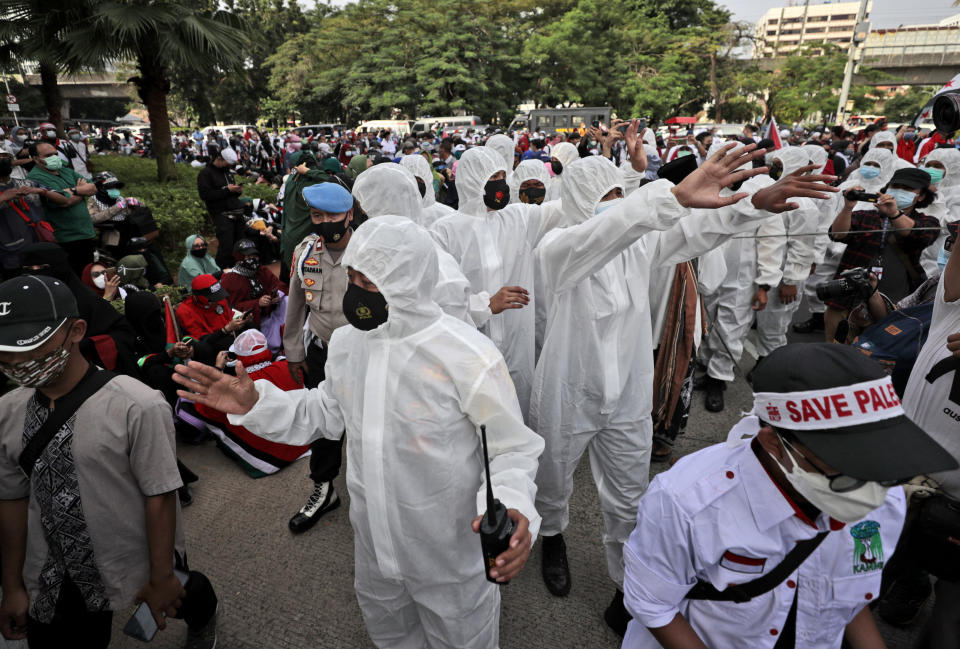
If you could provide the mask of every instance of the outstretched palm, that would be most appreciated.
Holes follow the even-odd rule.
[[[236,377],[225,374],[213,367],[191,360],[187,365],[176,365],[173,380],[188,389],[177,391],[178,396],[229,414],[246,414],[256,403],[259,396],[253,382],[247,374],[241,362],[236,364]]]
[[[766,167],[736,171],[739,167],[765,155],[765,149],[756,150],[755,143],[732,151],[738,145],[734,141],[727,144],[716,153],[704,161],[698,168],[671,190],[680,204],[689,208],[718,208],[733,204],[746,197],[749,193],[741,192],[728,197],[719,195],[723,188],[767,171]]]

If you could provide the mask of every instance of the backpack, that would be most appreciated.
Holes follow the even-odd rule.
[[[933,313],[934,301],[894,311],[866,329],[853,341],[852,346],[879,362],[890,376],[898,395],[902,397],[911,371],[918,354],[928,335]]]

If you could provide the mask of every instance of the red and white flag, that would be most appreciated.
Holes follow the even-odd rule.
[[[774,117],[772,115],[767,130],[766,137],[774,142],[774,149],[779,149],[783,146],[780,138],[779,129]]]
[[[932,111],[935,98],[945,92],[953,90],[954,91],[960,90],[960,74],[957,74],[932,96],[931,98],[913,121],[914,126],[918,126],[923,122],[928,122],[932,120]]]

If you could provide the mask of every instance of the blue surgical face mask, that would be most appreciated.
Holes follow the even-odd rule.
[[[887,190],[887,194],[895,198],[897,206],[900,210],[905,210],[913,205],[918,195],[905,189],[892,188]]]
[[[623,201],[623,198],[617,198],[601,202],[598,204],[595,210],[595,214],[599,215],[603,212],[619,204]]]
[[[880,168],[868,165],[863,165],[860,169],[860,174],[863,179],[872,179],[877,178],[880,174]]]
[[[942,246],[938,254],[937,263],[940,270],[942,273],[949,259],[951,252],[946,251]]]
[[[937,184],[944,178],[945,172],[939,168],[931,167],[925,167],[923,170],[927,172],[931,177],[931,184]]]

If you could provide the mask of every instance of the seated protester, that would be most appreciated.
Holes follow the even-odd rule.
[[[520,163],[508,175],[507,179],[511,194],[511,203],[540,204],[544,202],[551,179],[543,163],[535,160],[527,160]]]
[[[43,242],[29,246],[21,252],[21,273],[28,275],[47,275],[60,280],[70,288],[77,301],[81,317],[86,323],[86,337],[81,343],[80,349],[89,360],[104,368],[139,378],[139,371],[133,349],[135,335],[131,326],[124,316],[84,284],[71,270],[66,252],[57,244]]]
[[[888,184],[881,189],[876,209],[852,211],[858,200],[849,199],[849,191],[863,189],[858,186],[850,188],[844,195],[844,206],[830,228],[830,240],[847,244],[834,278],[838,278],[845,271],[859,267],[873,271],[879,278],[879,290],[895,302],[914,291],[927,278],[919,262],[923,250],[938,238],[940,224],[938,220],[919,211],[933,202],[937,194],[930,188],[931,177],[924,169],[906,168],[895,171]],[[828,335],[835,334],[838,323],[846,318],[852,305],[850,298],[827,301],[827,310],[824,316]]]
[[[191,285],[191,295],[178,306],[175,313],[182,335],[208,342],[216,352],[226,350],[233,341],[235,334],[243,329],[252,319],[252,312],[242,317],[235,318],[227,299],[228,295],[216,278],[208,273],[195,278]],[[217,334],[218,338],[206,339],[209,334]]]
[[[202,426],[217,438],[218,445],[225,454],[233,459],[254,479],[273,474],[304,456],[310,449],[310,445],[293,445],[270,441],[255,435],[242,426],[230,424],[225,414],[203,404],[194,404],[193,412],[197,415],[189,422],[195,426]],[[304,386],[292,379],[286,361],[282,356],[274,359],[263,333],[255,329],[248,329],[239,335],[227,352],[221,352],[215,365],[228,373],[236,363],[241,363],[253,381],[264,379],[284,391],[299,390]],[[189,418],[190,411],[182,409],[178,415],[182,418]]]
[[[126,297],[126,292],[120,288],[120,279],[119,275],[115,273],[109,274],[105,260],[102,261],[92,262],[85,267],[81,279],[82,283],[100,296],[109,303],[119,296],[122,299]]]
[[[145,277],[149,285],[156,287],[173,284],[173,280],[170,273],[165,264],[159,251],[144,237],[134,237],[127,242],[127,254],[139,255],[144,257],[147,264]]]
[[[181,262],[178,272],[177,284],[185,288],[190,288],[194,279],[199,275],[208,274],[219,277],[222,272],[212,256],[208,255],[208,243],[199,233],[186,237],[185,244],[187,253]]]
[[[150,290],[151,286],[146,277],[147,267],[147,261],[142,255],[136,254],[131,254],[123,257],[117,263],[117,274],[120,280],[120,286],[127,292],[134,292],[140,290]]]
[[[0,370],[20,387],[0,399],[0,518],[2,522],[3,572],[2,633],[11,640],[29,637],[29,646],[35,649],[61,647],[108,648],[115,614],[143,600],[160,628],[167,616],[185,619],[188,626],[186,647],[214,647],[216,634],[217,597],[207,577],[189,570],[181,520],[174,492],[182,486],[175,456],[171,410],[159,394],[128,376],[115,376],[92,365],[79,348],[87,335],[75,297],[63,282],[47,277],[23,277],[0,284],[0,302],[11,306],[0,328]],[[32,445],[38,451],[26,472],[20,465]],[[90,395],[70,404],[76,390]],[[188,574],[178,579],[175,569]]]
[[[240,312],[251,311],[253,325],[264,331],[271,343],[271,349],[278,350],[282,348],[281,328],[284,323],[286,288],[268,268],[260,264],[260,253],[255,243],[248,239],[241,239],[234,245],[234,256],[236,260],[234,267],[225,271],[220,281],[222,287],[228,294],[228,301],[233,309]]]
[[[624,548],[626,606],[632,616],[622,648],[689,647],[746,647],[764,649],[796,646],[839,649],[844,639],[852,647],[884,647],[868,605],[880,593],[882,568],[889,563],[903,528],[906,504],[902,483],[919,474],[957,468],[957,461],[906,416],[882,367],[850,346],[821,343],[788,345],[775,350],[754,370],[754,412],[731,429],[728,443],[713,445],[680,459],[674,467],[656,477],[640,501],[637,523]]]

